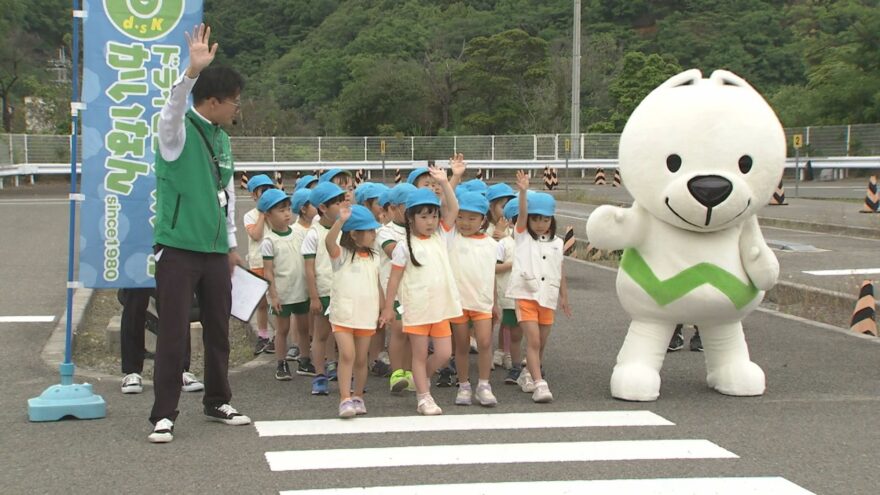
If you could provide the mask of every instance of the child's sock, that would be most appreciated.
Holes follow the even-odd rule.
[[[470,389],[471,387],[469,380],[468,382],[459,382],[458,386],[459,386],[460,389]]]
[[[427,398],[431,396],[430,392],[427,392],[427,393],[420,394],[422,393],[417,394],[417,400],[420,401]]]
[[[264,329],[260,329],[258,330],[258,334],[259,338],[264,339],[268,339],[268,328]]]
[[[478,387],[481,386],[489,386],[489,380],[478,379]]]

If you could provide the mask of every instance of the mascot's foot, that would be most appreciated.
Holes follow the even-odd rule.
[[[613,371],[610,384],[612,397],[629,401],[655,401],[659,396],[661,382],[659,372],[643,364],[633,363],[634,364],[616,365]]]
[[[765,388],[765,375],[761,368],[755,363],[748,361],[727,364],[707,374],[707,384],[722,394],[734,396],[758,396],[763,395]]]

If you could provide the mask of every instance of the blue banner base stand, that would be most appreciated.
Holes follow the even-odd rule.
[[[101,396],[93,393],[91,384],[73,384],[73,378],[75,366],[71,363],[60,364],[61,384],[48,387],[40,396],[28,399],[28,415],[30,421],[35,422],[57,421],[68,416],[79,419],[97,419],[106,417],[106,403]]]

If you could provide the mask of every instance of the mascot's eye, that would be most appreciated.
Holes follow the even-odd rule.
[[[674,173],[678,171],[681,167],[682,161],[680,156],[676,154],[672,154],[667,157],[666,162],[667,167],[669,171]]]
[[[738,163],[740,171],[744,174],[746,174],[751,170],[753,163],[752,159],[749,155],[744,155],[739,159]]]

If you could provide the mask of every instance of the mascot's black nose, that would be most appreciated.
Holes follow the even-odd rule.
[[[730,181],[720,176],[711,175],[709,176],[698,176],[691,179],[688,183],[688,188],[693,197],[703,205],[709,208],[713,208],[724,201],[728,197],[732,191],[733,187]]]

